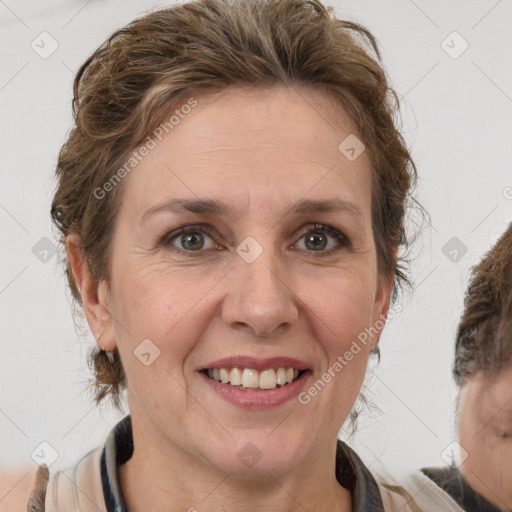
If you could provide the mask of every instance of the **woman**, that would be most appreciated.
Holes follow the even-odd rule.
[[[98,403],[108,397],[119,403],[126,389],[130,414],[113,429],[104,445],[86,455],[73,469],[50,476],[42,467],[28,510],[146,511],[151,510],[312,510],[353,511],[410,508],[397,490],[380,487],[354,451],[336,438],[359,394],[369,356],[375,353],[394,290],[408,280],[397,250],[407,244],[404,220],[417,172],[393,119],[396,107],[373,36],[361,26],[336,19],[320,2],[312,0],[252,1],[200,0],[149,14],[113,34],[81,67],[73,84],[75,124],[59,155],[52,215],[66,249],[66,274],[75,300],[84,311],[99,348],[92,356]]]
[[[466,511],[491,512],[512,510],[512,223],[494,246],[473,270],[465,298],[465,308],[458,327],[453,372],[459,391],[457,409],[457,418],[460,448],[457,464],[444,468],[423,468],[423,472],[439,486],[452,496]]]

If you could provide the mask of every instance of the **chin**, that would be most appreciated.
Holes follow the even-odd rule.
[[[242,479],[257,480],[267,480],[272,477],[278,478],[287,474],[297,466],[299,452],[304,456],[304,450],[297,439],[297,448],[291,444],[289,435],[286,443],[278,436],[273,440],[269,440],[268,431],[257,432],[253,430],[238,436],[234,436],[222,450],[219,445],[213,446],[209,454],[205,454],[211,464],[220,470]]]

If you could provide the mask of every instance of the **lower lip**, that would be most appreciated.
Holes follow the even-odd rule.
[[[225,400],[241,408],[257,410],[263,410],[272,408],[280,405],[298,396],[303,388],[307,379],[310,374],[309,370],[303,373],[296,381],[274,389],[268,390],[259,390],[255,391],[251,390],[241,390],[230,385],[215,381],[200,371],[201,376],[209,386]]]

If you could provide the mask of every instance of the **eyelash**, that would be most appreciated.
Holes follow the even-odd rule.
[[[169,247],[190,257],[200,257],[205,250],[191,251],[187,251],[174,246],[171,242],[176,238],[185,234],[200,232],[204,233],[213,238],[215,229],[208,225],[199,224],[185,226],[163,236],[158,245]],[[331,249],[317,252],[315,251],[306,251],[315,257],[327,257],[345,248],[350,248],[350,243],[346,236],[337,229],[327,225],[318,224],[314,224],[311,228],[301,234],[299,240],[309,234],[322,231],[336,239],[339,245]]]

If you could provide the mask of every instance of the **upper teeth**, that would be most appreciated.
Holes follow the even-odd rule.
[[[217,381],[224,383],[228,383],[233,386],[241,386],[245,388],[275,389],[277,385],[284,385],[291,382],[299,376],[299,370],[291,368],[266,369],[260,372],[254,369],[248,368],[243,369],[237,368],[228,369],[228,368],[207,369],[207,375]]]

